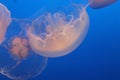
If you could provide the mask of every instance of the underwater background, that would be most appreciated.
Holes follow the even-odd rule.
[[[120,80],[120,9],[120,1],[118,1],[110,6],[100,9],[96,10],[89,7],[88,6],[87,10],[90,20],[90,24],[88,33],[86,37],[80,46],[70,54],[69,55],[57,58],[50,58],[48,59],[48,63],[45,69],[39,76],[29,79],[30,80]],[[24,18],[29,17],[32,15],[41,8],[43,8],[47,6],[49,8],[53,8],[56,6],[69,4],[70,0],[64,0],[66,1],[60,0],[0,0],[0,2],[4,4],[11,12],[12,17],[19,18]],[[0,80],[11,80],[2,75],[0,75]],[[80,0],[75,0],[72,2],[79,3]]]

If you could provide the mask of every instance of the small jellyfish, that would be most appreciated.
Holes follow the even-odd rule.
[[[0,73],[5,76],[11,79],[16,80],[28,80],[29,78],[34,77],[38,75],[43,71],[47,64],[47,58],[39,55],[35,53],[29,45],[27,38],[23,35],[18,34],[20,30],[17,31],[17,29],[19,26],[16,27],[14,23],[13,25],[13,22],[12,22],[6,33],[7,38],[0,46]],[[9,33],[12,31],[13,31],[13,33]],[[15,27],[17,28],[14,28]]]
[[[47,57],[42,56],[38,55],[35,51],[34,52],[30,46],[29,42],[27,38],[24,34],[25,33],[24,26],[21,27],[22,24],[26,24],[30,21],[26,21],[26,19],[22,19],[10,18],[10,13],[4,5],[0,3],[0,43],[3,43],[1,44],[0,45],[0,73],[5,76],[13,80],[28,80],[30,78],[38,75],[43,71],[47,64]],[[5,38],[3,42],[3,40],[4,36],[6,39]],[[8,26],[9,24],[9,28]]]
[[[117,1],[118,0],[88,0],[91,2],[90,6],[95,9],[97,9],[105,7],[112,4],[113,3]]]
[[[83,4],[77,5],[73,5],[66,9],[69,9],[65,11],[57,11],[53,13],[50,13],[50,12],[46,14],[40,15],[34,20],[33,21],[31,26],[29,27],[28,28],[27,33],[30,45],[34,51],[40,55],[47,57],[58,57],[66,55],[70,53],[78,47],[81,43],[85,37],[86,34],[88,30],[89,20],[88,14],[87,14],[86,10],[86,6],[81,5]]]
[[[0,3],[0,44],[4,41],[4,37],[6,32],[6,30],[8,26],[11,22],[11,15],[9,11],[4,5]]]

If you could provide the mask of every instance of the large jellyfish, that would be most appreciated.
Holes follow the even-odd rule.
[[[3,42],[6,31],[7,28],[11,21],[11,15],[7,8],[2,4],[0,2],[0,44]]]
[[[34,20],[33,19],[32,25],[29,27],[28,28],[27,33],[30,45],[34,51],[40,55],[47,57],[57,57],[66,55],[70,53],[78,47],[81,43],[85,37],[88,30],[89,23],[89,19],[88,15],[86,11],[86,6],[81,4],[77,5],[73,4],[75,5],[69,6],[67,9],[69,10],[57,11],[52,13],[48,12],[47,14],[39,15],[37,16],[39,17]]]
[[[10,16],[10,12],[1,2],[0,4],[0,44],[0,73],[6,76],[11,79],[18,80],[27,80],[29,78],[39,75],[44,69],[47,63],[47,58],[39,55],[34,52],[30,46],[27,37],[23,34],[25,33],[23,27],[21,27],[21,24],[27,22],[24,18],[24,20],[12,18]],[[8,26],[9,24],[9,28]]]

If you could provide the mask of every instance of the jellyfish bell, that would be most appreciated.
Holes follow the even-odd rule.
[[[45,68],[47,64],[47,57],[41,56],[37,54],[36,53],[36,52],[31,49],[29,45],[28,41],[24,34],[21,33],[25,32],[21,30],[20,26],[19,26],[15,24],[20,24],[16,22],[19,22],[17,21],[11,23],[9,28],[8,28],[5,37],[6,35],[6,39],[0,46],[0,73],[5,76],[12,80],[28,80],[28,79],[36,76],[40,74]]]
[[[0,49],[0,74],[1,74],[13,80],[27,80],[32,77],[34,77],[38,75],[43,71],[47,64],[47,58],[43,56],[41,56],[37,54],[30,48],[28,41],[25,35],[23,34],[25,33],[24,28],[26,26],[20,27],[20,26],[24,24],[26,24],[30,21],[24,19],[24,20],[13,18],[15,19],[11,18],[11,16],[9,10],[2,4],[0,2],[0,44],[1,42]],[[3,38],[5,37],[6,39]]]
[[[11,23],[9,28],[8,28],[5,37],[6,35],[6,39],[0,46],[0,73],[5,76],[13,80],[28,80],[28,79],[36,76],[40,74],[45,68],[47,64],[47,58],[39,55],[30,48],[27,38],[22,33],[25,31],[22,31],[20,27],[17,22],[19,21],[16,21]]]
[[[4,41],[4,37],[6,32],[6,30],[8,26],[11,22],[12,18],[11,20],[11,15],[9,11],[6,7],[7,6],[4,6],[1,2],[0,4],[0,44]]]
[[[38,17],[37,19],[33,20],[32,24],[28,29],[27,33],[29,41],[30,44],[33,50],[40,55],[47,57],[58,57],[66,55],[70,53],[78,47],[81,43],[85,37],[88,30],[89,20],[89,19],[88,15],[86,11],[86,7],[79,5],[80,6],[72,6],[72,10],[74,12],[67,12],[71,14],[67,14],[67,16],[64,12],[60,13],[62,12],[49,13]],[[74,10],[73,8],[74,7]]]
[[[89,2],[91,2],[90,6],[95,9],[103,8],[107,6],[112,4],[113,3],[117,1],[118,0],[89,0]]]

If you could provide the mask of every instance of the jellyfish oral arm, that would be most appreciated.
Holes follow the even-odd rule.
[[[88,1],[92,3],[90,5],[90,6],[95,9],[97,9],[105,7],[112,4],[113,3],[117,1],[118,0],[90,0]],[[91,2],[91,1],[92,1],[93,2]]]

